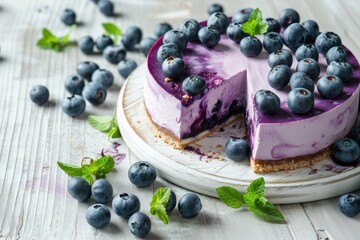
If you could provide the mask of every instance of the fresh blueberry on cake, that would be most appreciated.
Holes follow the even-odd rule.
[[[267,32],[275,32],[280,33],[281,27],[281,26],[278,20],[273,18],[267,17],[269,18],[265,18],[264,20],[268,26],[268,28]]]
[[[251,13],[252,13],[254,9],[252,8],[243,8],[238,11],[233,15],[232,20],[233,23],[239,23],[241,24],[247,22],[249,18]]]
[[[320,67],[318,63],[318,62],[311,58],[305,58],[299,62],[296,68],[296,71],[301,72],[303,72],[310,76],[313,80],[316,80],[320,73]]]
[[[202,28],[201,28],[198,33],[198,37],[201,43],[205,45],[206,47],[211,48],[215,47],[218,43],[219,42],[221,37],[220,32],[216,29],[212,27],[207,26]]]
[[[275,172],[305,167],[329,158],[331,151],[331,145],[348,134],[356,120],[359,107],[359,93],[360,67],[356,58],[345,46],[341,45],[341,40],[336,34],[324,32],[316,37],[315,45],[306,45],[310,40],[308,26],[316,24],[308,20],[301,24],[299,15],[294,9],[286,9],[280,15],[279,22],[281,26],[280,35],[284,40],[285,46],[269,54],[270,44],[264,43],[267,47],[263,50],[264,36],[272,28],[277,32],[276,24],[267,24],[270,20],[264,21],[260,9],[243,8],[235,14],[231,20],[232,24],[227,27],[227,34],[221,33],[213,27],[207,26],[207,22],[199,22],[201,28],[198,33],[199,41],[191,42],[179,47],[174,43],[167,43],[160,39],[154,44],[147,57],[146,80],[144,88],[144,112],[149,125],[156,135],[176,148],[182,149],[231,124],[240,121],[245,122],[246,138],[250,148],[250,164],[254,172],[259,173]],[[338,81],[326,80],[324,86],[314,87],[317,78],[329,77],[326,70],[328,64],[325,55],[330,48],[340,46],[348,55],[347,64],[351,65],[353,72],[349,78],[342,79],[343,87],[341,93],[331,98],[326,97],[329,90],[339,91]],[[165,60],[170,57],[182,59],[185,67],[180,76],[172,81],[167,81],[167,73],[162,67]],[[338,74],[342,74],[345,70],[337,66]],[[273,71],[269,81],[268,77],[269,71]],[[293,74],[298,66],[299,72]],[[243,37],[241,33],[249,35]]]
[[[353,75],[353,68],[350,64],[343,60],[338,59],[338,60],[333,61],[327,66],[326,70],[327,74],[332,75],[334,75],[340,78],[343,82],[347,82],[352,79]]]
[[[277,112],[280,108],[280,98],[273,92],[269,90],[260,90],[256,92],[255,97],[255,101],[257,109],[261,112],[265,114],[276,114]]]
[[[317,89],[320,95],[324,98],[326,98],[333,99],[337,97],[342,93],[343,89],[343,84],[342,80],[338,77],[329,75],[330,76],[321,77],[317,82]]]
[[[185,49],[188,43],[188,41],[186,35],[182,32],[178,30],[169,30],[163,37],[163,43],[173,43],[177,45],[178,49],[182,51],[183,50]]]
[[[315,46],[316,45],[310,44],[303,44],[296,50],[295,55],[297,61],[299,62],[304,59],[306,58],[310,58],[316,60],[314,61],[318,61],[319,55],[317,50]]]
[[[319,27],[316,21],[309,19],[310,20],[306,20],[300,24],[307,30],[306,38],[306,42],[309,43],[313,43],[319,34]]]
[[[290,78],[290,85],[291,89],[300,88],[304,88],[312,92],[314,92],[314,83],[311,77],[305,73],[303,72],[294,72]]]
[[[185,67],[184,61],[180,58],[175,58],[170,56],[163,62],[162,66],[162,70],[164,75],[169,78],[174,79],[178,78],[183,72]]]
[[[348,60],[348,56],[345,50],[340,46],[336,46],[329,49],[326,54],[326,60],[328,64],[336,60],[341,60],[346,61]]]
[[[289,83],[292,72],[290,68],[288,66],[284,65],[278,65],[271,69],[268,75],[268,82],[271,87],[278,90],[283,88]]]
[[[293,61],[293,57],[290,53],[289,51],[283,50],[277,50],[269,55],[268,59],[268,63],[271,69],[278,65],[286,65],[290,67],[292,66]]]
[[[274,51],[281,50],[283,47],[283,40],[279,33],[274,32],[270,32],[266,34],[265,33],[263,40],[263,45],[265,50],[269,53],[276,52]]]
[[[319,34],[315,41],[315,45],[319,52],[325,55],[329,49],[336,46],[340,46],[342,45],[342,41],[340,37],[335,33],[331,32],[326,32]]]
[[[308,112],[313,108],[314,102],[314,97],[312,93],[308,90],[304,88],[295,88],[290,91],[288,95],[287,102],[289,108],[293,113],[298,114],[303,114]]]
[[[237,43],[241,43],[239,42],[245,37],[249,35],[245,33],[242,30],[242,24],[238,23],[230,23],[228,27],[227,26],[226,34],[230,39]]]
[[[217,12],[224,12],[223,7],[222,5],[217,3],[214,3],[210,5],[207,10],[208,14],[210,15]]]
[[[201,27],[199,23],[194,19],[186,19],[180,24],[179,29],[182,32],[186,35],[187,41],[192,42],[199,40],[198,39],[198,33]]]
[[[207,25],[216,29],[222,34],[226,32],[226,28],[227,28],[229,24],[229,20],[227,16],[224,13],[218,12],[214,13],[208,18]]]
[[[286,46],[294,52],[296,51],[298,47],[305,43],[307,31],[301,24],[297,23],[293,23],[286,28],[283,34],[284,42]]]
[[[294,23],[299,23],[300,21],[300,17],[297,11],[291,8],[286,8],[288,9],[285,9],[280,13],[279,18],[280,25],[285,29],[286,28],[290,25]]]

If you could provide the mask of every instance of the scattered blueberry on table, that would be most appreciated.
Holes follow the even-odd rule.
[[[119,73],[124,79],[128,78],[129,75],[137,68],[137,64],[134,60],[130,59],[125,59],[121,61],[120,61],[117,68]]]
[[[112,85],[114,81],[114,77],[110,70],[102,69],[97,69],[93,74],[91,78],[91,81],[94,83],[98,83],[102,85],[106,88],[108,88]]]
[[[91,196],[91,185],[83,178],[78,176],[74,176],[76,177],[71,178],[69,182],[67,187],[68,191],[72,197],[81,202],[87,201]]]
[[[40,85],[35,85],[30,91],[30,97],[33,102],[39,105],[43,105],[48,102],[49,98],[49,91],[46,86]]]
[[[140,238],[144,237],[150,232],[151,228],[151,221],[149,217],[145,214],[141,212],[137,212],[130,217],[128,221],[128,226],[131,233],[135,236]]]
[[[82,77],[88,80],[91,80],[92,75],[99,67],[96,63],[88,61],[84,61],[79,63],[76,68],[77,74],[78,74]]]
[[[115,64],[117,64],[126,58],[126,53],[127,55],[126,49],[119,45],[109,45],[111,46],[107,46],[102,53],[104,58],[109,62]]]
[[[83,36],[78,42],[79,49],[85,54],[88,55],[93,54],[94,50],[95,43],[92,37],[90,36]]]
[[[64,9],[60,14],[60,19],[65,25],[70,26],[76,24],[76,13],[71,9]]]
[[[248,156],[250,152],[250,147],[248,143],[244,140],[245,139],[232,137],[226,142],[225,147],[225,155],[230,159],[234,161],[241,161],[247,159]]]
[[[87,209],[86,214],[86,219],[89,225],[90,225],[95,228],[100,229],[105,227],[106,226],[107,226],[111,219],[111,214],[109,209],[105,205],[101,204],[94,204]]]
[[[112,208],[117,215],[123,218],[127,219],[131,217],[132,215],[140,210],[140,201],[138,197],[136,195],[128,193],[123,193],[116,195],[112,201]]]
[[[354,194],[347,194],[342,196],[339,199],[339,208],[341,212],[345,215],[349,217],[354,217],[360,213],[360,197]]]
[[[101,84],[95,82],[91,82],[84,88],[83,93],[84,98],[93,105],[97,106],[105,102],[107,95],[107,89]]]
[[[75,117],[80,115],[84,112],[86,107],[86,103],[82,96],[80,95],[73,95],[64,99],[61,106],[64,113],[72,117]]]
[[[142,161],[140,161],[135,163],[129,168],[128,173],[129,180],[136,186],[139,187],[147,187],[151,185],[155,180],[157,176],[157,174],[156,170],[153,166],[153,165],[148,162]]]
[[[100,12],[106,16],[107,16],[111,17],[110,16],[114,15],[114,5],[112,1],[108,0],[99,0],[97,3],[97,4],[99,8]]]
[[[217,12],[224,12],[224,9],[222,5],[218,3],[214,3],[210,5],[209,6],[207,9],[208,14],[210,15]]]
[[[91,190],[92,195],[94,199],[97,203],[101,203],[104,204],[108,202],[112,199],[113,193],[113,188],[109,181],[108,181],[105,179],[97,179],[93,184]]]
[[[85,84],[84,80],[80,75],[76,74],[72,74],[67,77],[64,83],[65,88],[69,93],[78,95],[82,95],[82,92],[85,86]]]
[[[202,208],[202,204],[200,199],[197,194],[193,193],[187,193],[181,197],[178,203],[178,209],[182,217],[189,219],[198,216]]]
[[[162,23],[158,23],[157,25],[155,25],[154,29],[154,33],[157,38],[158,38],[162,37],[165,33],[173,29],[171,25],[169,23],[165,23],[166,22]]]

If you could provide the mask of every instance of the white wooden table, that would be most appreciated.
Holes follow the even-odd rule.
[[[40,50],[35,46],[42,27],[48,27],[57,34],[65,33],[67,29],[59,20],[58,16],[61,10],[68,7],[75,10],[81,24],[72,36],[75,40],[89,34],[96,38],[102,33],[101,22],[114,22],[123,29],[135,24],[142,28],[145,36],[152,36],[153,28],[156,23],[166,21],[176,26],[185,18],[191,17],[202,20],[207,18],[206,8],[212,1],[149,0],[115,1],[117,17],[105,18],[90,0],[73,1],[69,0],[56,1],[44,0],[1,0],[0,5],[0,154],[0,239],[133,239],[125,222],[112,212],[111,224],[102,230],[96,230],[89,226],[85,219],[85,212],[90,203],[79,203],[70,197],[66,189],[68,178],[56,165],[56,160],[77,164],[85,156],[94,157],[104,148],[108,148],[110,144],[105,135],[87,125],[86,119],[89,114],[110,115],[115,107],[119,90],[123,81],[116,71],[116,66],[109,64],[101,56],[84,56],[77,47],[69,47],[62,53]],[[200,195],[203,205],[203,210],[197,218],[189,220],[182,219],[176,209],[171,215],[171,222],[167,226],[152,216],[152,230],[146,239],[318,239],[353,240],[360,238],[360,216],[348,218],[341,214],[337,207],[338,198],[303,204],[282,205],[278,206],[287,220],[287,224],[273,224],[259,220],[245,209],[235,210],[227,207],[216,199]],[[277,1],[273,0],[229,1],[223,3],[227,14],[232,15],[237,9],[248,6],[261,8],[265,15],[276,17],[284,7],[294,7],[300,12],[302,20],[310,18],[316,19],[322,31],[331,30],[336,32],[342,37],[343,42],[360,58],[360,31],[358,21],[360,9],[356,0],[335,1]],[[97,62],[101,67],[111,69],[116,77],[115,85],[110,88],[106,103],[99,107],[87,106],[86,112],[78,118],[70,118],[61,111],[61,101],[68,95],[63,88],[63,83],[66,76],[75,72],[77,62],[91,60]],[[159,178],[152,187],[141,189],[134,187],[127,178],[127,170],[130,164],[137,160],[123,143],[117,150],[127,155],[124,161],[115,167],[115,171],[109,175],[109,180],[113,183],[114,193],[127,192],[135,193],[141,200],[141,211],[149,214],[149,202],[155,189],[160,186],[171,186],[179,197],[188,191]],[[49,87],[52,102],[42,107],[37,106],[29,100],[29,91],[34,84],[43,84]],[[135,59],[140,65],[145,59],[140,53],[131,53],[127,56]]]

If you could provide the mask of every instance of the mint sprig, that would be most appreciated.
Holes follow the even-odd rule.
[[[235,208],[239,208],[245,204],[251,212],[258,217],[266,221],[273,222],[279,222],[281,223],[286,221],[282,214],[277,207],[270,203],[264,196],[265,185],[265,181],[263,177],[253,180],[248,188],[246,193],[244,194],[233,188],[228,186],[219,187],[216,190],[220,200],[230,207]]]
[[[253,10],[249,17],[248,21],[243,24],[242,26],[242,30],[243,32],[248,34],[251,36],[260,35],[266,33],[268,29],[268,25],[267,23],[263,21],[262,13],[259,8],[257,8]]]
[[[105,35],[109,36],[113,41],[115,44],[117,43],[119,38],[122,34],[122,33],[121,29],[116,26],[115,24],[111,23],[103,23],[102,25],[105,31]]]
[[[160,219],[164,224],[168,224],[169,222],[169,217],[166,211],[166,207],[169,201],[171,193],[171,191],[169,187],[163,188],[159,187],[154,194],[150,203],[150,212],[153,216],[154,215]]]
[[[114,112],[113,116],[101,116],[89,115],[88,118],[88,123],[94,128],[102,132],[108,133],[108,138],[109,140],[119,138],[121,137],[121,135],[117,122],[115,113]]]
[[[49,29],[45,28],[42,29],[42,34],[43,34],[42,38],[37,41],[37,46],[42,49],[51,50],[58,52],[62,51],[65,47],[71,44],[70,37],[71,33],[76,29],[76,25],[73,25],[70,29],[68,33],[66,35],[58,37],[53,34]]]
[[[91,160],[89,164],[85,163],[85,161],[82,162],[81,166],[78,166],[61,162],[59,160],[57,163],[60,168],[71,177],[79,176],[84,178],[90,185],[92,185],[94,181],[94,179],[106,178],[106,174],[110,173],[114,168],[115,164],[114,159],[110,156],[102,156],[104,157],[100,157],[95,160]]]

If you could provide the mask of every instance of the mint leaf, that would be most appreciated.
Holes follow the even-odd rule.
[[[112,127],[113,121],[113,117],[109,116],[101,116],[89,115],[88,118],[88,123],[94,128],[102,132],[108,132]]]
[[[248,205],[248,209],[257,216],[262,219],[266,221],[273,222],[286,222],[285,218],[284,217],[280,211],[273,205],[269,202],[267,201],[264,203],[260,201],[255,201],[253,205]]]
[[[170,188],[166,187],[167,188],[160,188],[162,187],[158,188],[154,194],[150,203],[150,212],[151,214],[156,216],[161,220],[162,220],[164,224],[168,224],[169,222],[169,217],[166,211],[166,207],[168,203],[170,198],[171,192]]]
[[[92,175],[90,174],[85,174],[80,177],[84,178],[90,185],[92,185],[94,181]]]
[[[243,194],[242,194],[234,188],[226,186],[224,186],[216,189],[216,191],[218,195],[220,200],[228,206],[234,208],[240,208],[244,203]]]
[[[122,34],[121,28],[120,30],[115,24],[111,23],[103,23],[102,25],[106,33],[106,35],[110,36],[114,42],[115,43],[117,43],[119,38]]]
[[[93,174],[97,179],[100,178],[105,178],[106,174],[110,173],[113,169],[115,165],[115,163],[112,157],[113,156],[108,156],[101,157],[96,160],[91,164],[90,165],[93,170]]]
[[[248,34],[251,36],[259,35],[263,34],[267,32],[268,27],[267,23],[263,21],[262,13],[259,8],[257,8],[253,10],[253,11],[250,15],[248,21],[243,24],[242,26],[242,30],[243,32]]]
[[[63,163],[58,161],[57,163],[60,168],[66,173],[70,176],[73,177],[78,176],[82,176],[83,174],[83,172],[82,167],[77,166],[65,163]]]
[[[264,196],[265,185],[265,181],[263,177],[256,179],[251,182],[247,189],[247,192],[250,192],[255,193],[261,196]]]
[[[69,41],[70,35],[73,31],[74,31],[76,27],[72,26],[68,33],[68,34],[65,35],[60,37],[56,37],[49,29],[45,28],[43,28],[42,33],[42,38],[38,40],[36,45],[40,48],[48,50],[53,50],[58,52],[60,51],[67,46],[71,44],[70,39]]]
[[[109,140],[117,138],[120,138],[121,136],[121,135],[120,131],[118,127],[114,127],[108,132],[108,136]]]

